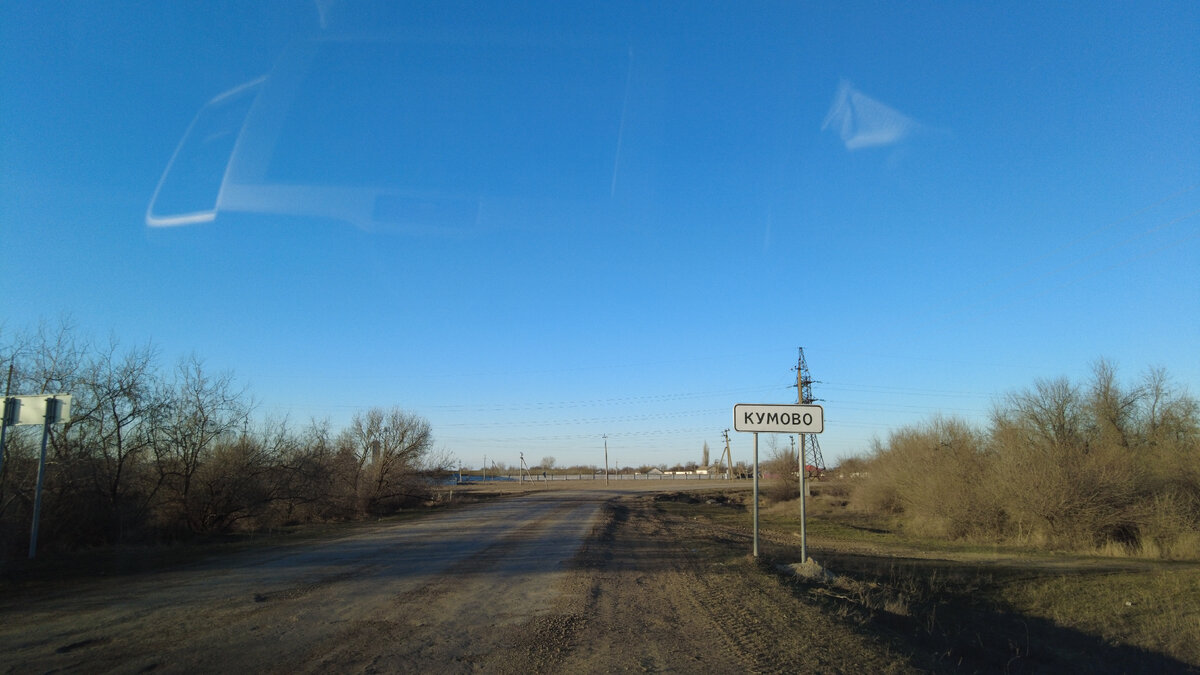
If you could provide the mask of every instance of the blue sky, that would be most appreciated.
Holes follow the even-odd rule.
[[[263,415],[345,422],[357,409],[396,405],[430,418],[440,445],[470,465],[552,455],[562,463],[601,464],[604,433],[613,459],[628,466],[698,460],[704,441],[717,451],[735,403],[793,402],[797,347],[803,346],[827,415],[821,445],[828,463],[867,449],[870,439],[941,412],[983,422],[996,398],[1044,377],[1084,378],[1096,358],[1110,358],[1129,381],[1160,365],[1195,394],[1200,388],[1200,12],[1197,3],[810,4],[635,3],[576,8],[563,3],[357,4],[311,3],[18,4],[0,7],[0,313],[8,333],[68,315],[84,334],[158,346],[165,366],[192,351],[249,386]],[[241,153],[221,190],[225,205],[211,221],[173,227],[148,226],[147,207],[189,124],[212,99],[247,82],[262,82],[244,100],[276,111],[243,128],[236,105],[197,123],[225,163],[235,139]],[[163,206],[215,204],[220,173],[189,173],[181,160],[162,194]],[[749,459],[750,435],[733,434],[734,459]],[[234,118],[233,135],[208,134],[223,116]],[[351,202],[363,189],[379,197],[364,209]]]

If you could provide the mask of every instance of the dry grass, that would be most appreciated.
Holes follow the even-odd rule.
[[[986,544],[914,536],[889,518],[852,511],[845,506],[838,487],[824,484],[809,504],[809,553],[822,567],[816,571],[800,564],[798,504],[786,501],[761,511],[761,552],[766,568],[785,578],[800,601],[820,604],[832,619],[846,622],[889,642],[891,650],[912,656],[915,667],[936,671],[1085,672],[1180,672],[1200,668],[1200,565],[1129,556],[1121,551],[1118,557],[1043,551],[1032,545]],[[749,528],[748,499],[741,493],[746,508],[736,510],[698,495],[658,501],[659,508],[681,518],[709,523],[721,532],[738,533],[744,542]]]
[[[1162,372],[1151,373],[1140,386],[1119,387],[1110,364],[1098,363],[1092,381],[1079,387],[1063,379],[1037,382],[1033,389],[1012,394],[994,409],[989,427],[978,429],[960,420],[936,417],[925,424],[899,429],[860,463],[849,488],[849,505],[864,514],[891,517],[911,535],[983,543],[1002,543],[1113,556],[1200,561],[1200,405],[1185,392],[1171,391]]]
[[[1010,582],[1001,587],[1001,595],[1012,610],[1026,615],[1048,619],[1058,625],[1101,636],[1111,644],[1130,645],[1167,655],[1194,666],[1200,666],[1200,569],[1163,567],[1153,571],[1082,575],[1070,575]]]

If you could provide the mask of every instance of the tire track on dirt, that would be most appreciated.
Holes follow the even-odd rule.
[[[504,647],[503,626],[525,622],[529,614],[541,611],[545,605],[532,605],[521,595],[537,595],[552,591],[550,579],[537,579],[574,554],[574,547],[556,563],[554,555],[542,556],[541,565],[529,565],[532,549],[544,547],[543,541],[576,521],[588,519],[597,509],[596,503],[561,502],[499,538],[485,548],[447,567],[440,575],[420,587],[394,595],[380,615],[358,621],[312,648],[299,662],[309,664],[305,669],[320,671],[370,669],[384,669],[402,663],[405,670],[421,664],[444,671],[476,666]],[[533,591],[522,587],[531,583],[539,587]],[[379,644],[390,645],[381,655]],[[277,669],[281,672],[295,669],[291,666]]]
[[[542,648],[544,658],[527,663],[539,672],[602,672],[623,671],[746,672],[745,662],[726,651],[713,648],[718,635],[709,623],[698,619],[685,597],[693,590],[682,551],[671,533],[652,527],[638,502],[622,500],[605,506],[605,520],[574,562],[578,571],[571,591],[563,596],[570,602],[559,609],[563,615],[575,617],[569,642],[556,649]]]
[[[896,669],[895,661],[878,646],[823,614],[817,606],[797,602],[791,592],[757,562],[735,551],[746,550],[727,533],[658,511],[650,497],[624,499],[605,508],[607,520],[596,541],[590,541],[577,562],[588,581],[586,590],[570,595],[582,598],[579,610],[584,617],[576,629],[580,634],[608,636],[606,640],[584,640],[552,669],[567,672],[604,672],[627,670],[647,672],[864,672]]]

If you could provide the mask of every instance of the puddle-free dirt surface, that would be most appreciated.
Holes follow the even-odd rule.
[[[691,551],[649,507],[651,498],[601,490],[549,490],[461,508],[414,521],[359,530],[344,538],[258,551],[181,569],[112,579],[71,582],[58,590],[27,590],[0,600],[0,667],[11,672],[167,672],[226,671],[287,672],[593,672],[634,671],[719,672],[884,669],[895,664],[880,649],[783,593],[772,576],[729,569]]]

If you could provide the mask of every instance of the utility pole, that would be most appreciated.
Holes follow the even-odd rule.
[[[725,443],[723,458],[726,462],[726,480],[731,480],[732,462],[730,450],[729,428],[722,431]]]
[[[605,461],[605,474],[606,486],[610,485],[609,484],[609,468],[608,457],[607,440],[607,436],[605,433],[603,436],[604,441]]]
[[[797,457],[796,448],[795,437],[793,434],[788,436],[791,446],[791,457]],[[803,478],[803,473],[805,469],[803,457],[799,457],[800,477]],[[804,483],[801,481],[801,490],[804,490]]]

